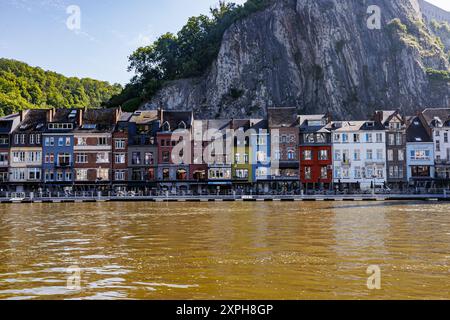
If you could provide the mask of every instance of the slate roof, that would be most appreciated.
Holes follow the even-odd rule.
[[[176,130],[180,128],[179,127],[180,123],[184,122],[186,125],[186,129],[190,129],[192,127],[193,123],[193,113],[189,111],[164,111],[163,114],[161,124],[162,127],[167,121],[169,123],[171,132]]]
[[[341,121],[337,122],[332,122],[331,126],[327,127],[331,127],[333,131],[338,132],[345,132],[368,131],[381,131],[385,130],[384,126],[380,123],[375,121]],[[371,126],[368,124],[370,123],[374,124]]]
[[[423,117],[429,127],[434,127],[434,120],[438,120],[445,126],[450,126],[450,108],[438,108],[436,109],[427,109],[422,112]]]
[[[24,120],[20,124],[15,131],[20,133],[37,132],[41,132],[46,129],[47,117],[47,111],[49,110],[43,109],[32,109],[25,112]]]
[[[268,108],[268,119],[269,127],[272,128],[290,127],[294,127],[298,125],[297,110],[294,106],[294,108]]]
[[[411,143],[416,142],[432,142],[432,139],[428,133],[426,129],[420,120],[421,119],[417,116],[412,116],[414,117],[408,117],[407,120],[407,131],[406,129],[407,142]]]
[[[13,130],[13,125],[15,120],[19,118],[19,114],[14,114],[3,117],[0,117],[0,134],[8,134],[12,132]]]
[[[328,119],[327,115],[323,114],[321,115],[302,115],[298,116],[298,122],[300,127],[300,131],[303,133],[315,132],[320,133],[329,133],[331,129],[331,127],[328,123]],[[324,125],[316,126],[311,126],[308,121],[322,121],[320,120],[324,120]]]

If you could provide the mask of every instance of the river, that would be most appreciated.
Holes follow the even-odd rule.
[[[450,204],[434,202],[304,202],[142,203],[33,204],[0,205],[0,299],[431,299],[450,299]],[[368,290],[366,269],[373,264],[381,269],[381,290]],[[72,285],[76,269],[80,271],[80,288],[67,287],[67,278]]]

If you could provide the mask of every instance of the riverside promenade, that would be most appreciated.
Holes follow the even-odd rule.
[[[309,201],[446,201],[450,202],[450,193],[440,194],[366,194],[344,195],[204,195],[200,196],[184,195],[149,196],[131,195],[106,195],[91,193],[71,196],[63,195],[58,195],[43,197],[32,194],[13,194],[6,196],[0,198],[0,204],[23,203],[79,203],[112,202],[251,202],[290,201],[294,202]]]

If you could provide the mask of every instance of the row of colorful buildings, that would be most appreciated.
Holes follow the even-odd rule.
[[[30,110],[0,118],[0,191],[77,190],[172,190],[198,193],[227,190],[257,193],[346,189],[355,191],[388,186],[394,189],[405,189],[411,187],[447,187],[450,183],[450,109],[428,109],[414,116],[406,116],[397,111],[378,111],[367,121],[334,121],[327,115],[297,115],[295,108],[268,109],[267,119],[244,119],[204,120],[194,119],[193,113],[158,110],[151,111],[145,110],[127,113],[117,109],[70,109]]]

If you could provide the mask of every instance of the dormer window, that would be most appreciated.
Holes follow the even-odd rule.
[[[48,125],[48,129],[53,130],[72,130],[73,128],[73,124],[71,123],[49,123]]]
[[[371,128],[375,126],[375,123],[373,122],[367,122],[367,127]]]
[[[179,129],[186,129],[187,127],[186,123],[183,121],[181,121],[178,126]]]
[[[167,121],[165,122],[164,123],[162,127],[162,129],[165,133],[166,132],[170,131],[170,125]]]

